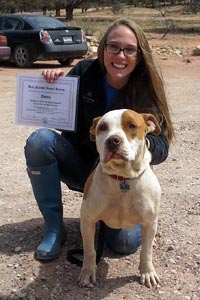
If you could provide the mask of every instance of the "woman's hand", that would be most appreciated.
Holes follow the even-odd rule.
[[[153,121],[149,120],[147,122],[148,126],[148,130],[150,130],[147,132],[154,132],[156,128],[156,126]]]
[[[154,131],[156,127],[154,123],[150,120],[147,121],[149,132],[153,132]],[[148,150],[150,147],[150,142],[148,138],[146,138],[146,143]]]
[[[45,69],[44,71],[43,69],[42,75],[43,75],[45,80],[49,83],[52,83],[56,81],[59,77],[59,76],[63,76],[64,74],[63,70],[61,69]]]

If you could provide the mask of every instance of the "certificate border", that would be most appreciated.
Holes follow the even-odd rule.
[[[16,123],[18,124],[31,126],[52,128],[57,129],[68,131],[76,131],[77,123],[77,106],[78,98],[79,76],[61,76],[55,83],[56,84],[63,85],[65,88],[67,83],[67,90],[66,92],[68,97],[67,99],[65,108],[67,111],[65,112],[67,117],[65,121],[59,121],[57,120],[56,124],[50,120],[43,119],[38,117],[34,118],[35,117],[26,116],[24,109],[24,104],[27,100],[25,89],[25,84],[27,84],[27,80],[30,83],[44,85],[44,87],[47,87],[47,90],[52,88],[53,85],[55,89],[54,83],[48,83],[46,81],[42,75],[31,74],[27,74],[19,73],[17,77],[17,84],[16,107]]]

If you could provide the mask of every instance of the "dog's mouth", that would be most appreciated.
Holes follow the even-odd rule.
[[[124,144],[123,140],[120,136],[116,135],[112,135],[106,140],[104,148],[104,157],[103,161],[104,163],[108,163],[109,161],[114,160],[117,162],[122,161],[127,161],[128,154],[124,146]]]
[[[123,154],[118,152],[114,152],[106,151],[105,153],[103,162],[106,163],[110,161],[111,160],[120,160],[127,161],[127,159]]]

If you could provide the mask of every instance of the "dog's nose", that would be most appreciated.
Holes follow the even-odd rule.
[[[122,142],[121,138],[119,136],[115,135],[114,135],[110,137],[109,137],[106,142],[106,144],[108,151],[112,152],[118,150]]]

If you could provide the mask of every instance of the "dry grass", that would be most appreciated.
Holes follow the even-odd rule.
[[[165,11],[162,8],[162,15],[160,9],[155,9],[129,6],[125,6],[120,12],[114,14],[110,8],[98,9],[99,10],[93,9],[89,10],[83,14],[80,9],[78,10],[74,10],[74,19],[71,21],[67,21],[68,25],[74,25],[79,26],[84,29],[85,33],[88,35],[95,35],[99,39],[100,39],[108,26],[116,19],[120,17],[130,18],[134,20],[142,27],[144,31],[148,32],[152,32],[163,33],[168,30],[172,33],[194,33],[200,31],[200,21],[199,14],[191,15],[193,14],[186,14],[183,6],[168,7]],[[65,11],[63,11],[60,19],[65,22]]]

